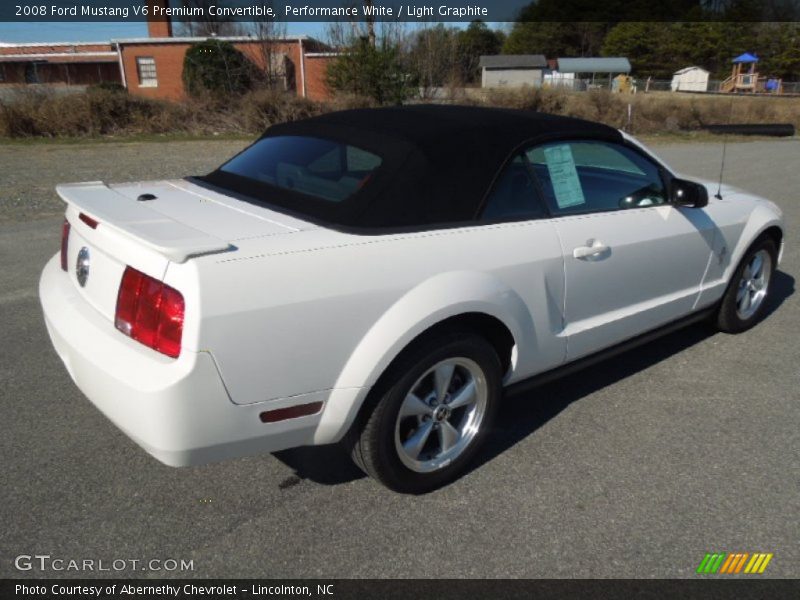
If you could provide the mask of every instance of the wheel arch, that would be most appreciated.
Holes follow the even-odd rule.
[[[771,225],[762,232],[759,237],[767,237],[773,240],[775,244],[776,250],[780,253],[782,246],[783,241],[784,233],[781,227],[777,225]]]
[[[765,237],[772,239],[775,243],[779,261],[781,253],[784,234],[783,222],[779,215],[765,206],[758,206],[751,215],[741,234],[725,269],[724,276],[725,281],[730,282],[739,264],[749,249],[759,240]]]
[[[390,362],[375,382],[375,386],[379,385],[382,378],[391,371],[393,366],[418,345],[432,337],[458,333],[469,333],[481,336],[491,344],[499,358],[503,375],[506,375],[512,366],[514,350],[516,343],[513,333],[503,321],[497,317],[483,312],[464,312],[444,319],[430,326],[415,337],[402,348]]]
[[[527,307],[518,294],[494,277],[485,273],[465,272],[451,272],[436,276],[410,291],[388,309],[363,338],[348,360],[329,399],[315,438],[321,443],[337,441],[346,433],[364,404],[370,390],[402,355],[428,336],[457,331],[468,331],[483,335],[498,352],[506,378],[513,372],[517,361],[517,348],[522,344],[533,344],[533,320]],[[352,393],[353,387],[361,389],[354,400]],[[351,390],[350,396],[339,394],[339,390]]]

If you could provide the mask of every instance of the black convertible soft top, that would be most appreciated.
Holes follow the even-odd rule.
[[[615,129],[598,123],[528,111],[461,106],[433,105],[412,105],[400,107],[347,110],[271,127],[263,136],[308,136],[330,139],[365,149],[381,157],[382,161],[368,185],[343,202],[334,203],[251,181],[244,182],[218,170],[202,179],[207,182],[230,190],[288,212],[323,223],[347,228],[396,229],[438,226],[465,223],[475,220],[498,173],[517,148],[523,145],[567,138],[599,139],[620,142],[623,136]]]

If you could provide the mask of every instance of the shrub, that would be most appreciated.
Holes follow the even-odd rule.
[[[127,89],[121,84],[117,82],[105,81],[89,86],[86,91],[89,93],[100,91],[123,93],[127,93]]]
[[[184,59],[183,76],[185,88],[189,94],[195,96],[210,93],[218,95],[239,95],[247,91],[251,86],[253,70],[253,66],[247,58],[230,43],[220,40],[210,39],[193,45],[188,49]]]
[[[411,96],[414,86],[409,75],[401,65],[399,49],[391,45],[373,46],[365,39],[358,39],[349,51],[339,56],[329,67],[327,75],[327,82],[330,88],[347,94],[372,98],[378,105],[400,104]]]
[[[39,135],[36,125],[35,115],[29,110],[29,105],[24,105],[18,102],[8,102],[0,101],[0,135],[7,137],[26,137]]]
[[[91,92],[79,94],[58,94],[35,92],[17,94],[13,99],[0,102],[0,136],[13,137],[41,136],[45,137],[151,133],[158,133],[181,130],[185,120],[184,109],[178,105],[145,99],[113,91],[96,89]]]
[[[323,106],[304,98],[299,98],[281,91],[265,89],[252,92],[242,97],[237,108],[241,129],[247,132],[261,132],[270,126],[277,123],[293,121],[317,115],[323,112]]]
[[[486,98],[486,104],[493,106],[550,113],[551,114],[563,114],[565,109],[568,95],[565,91],[558,89],[552,89],[534,88],[525,86],[517,89],[491,89]]]

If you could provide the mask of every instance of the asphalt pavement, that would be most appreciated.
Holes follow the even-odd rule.
[[[800,307],[796,290],[800,259],[795,233],[800,222],[800,140],[733,143],[728,148],[725,180],[775,200],[787,214],[787,246],[767,319],[741,336],[718,334],[696,325],[565,379],[506,401],[488,445],[471,471],[447,488],[418,498],[391,493],[366,477],[335,447],[304,448],[195,468],[176,469],[160,465],[109,423],[78,391],[52,349],[43,324],[36,292],[39,270],[59,246],[60,206],[51,190],[53,183],[78,179],[142,179],[206,168],[243,145],[239,142],[0,146],[0,451],[0,577],[171,576],[212,577],[691,577],[706,552],[769,552],[775,554],[763,577],[799,577],[800,573]],[[194,570],[165,572],[132,568],[102,573],[15,568],[16,556],[38,554],[66,560],[191,560]],[[686,174],[716,178],[722,153],[718,143],[682,143],[655,148],[675,167]]]

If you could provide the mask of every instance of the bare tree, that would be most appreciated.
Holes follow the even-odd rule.
[[[345,48],[351,46],[355,40],[366,39],[372,47],[376,47],[379,39],[382,44],[400,48],[406,43],[405,23],[394,21],[376,21],[375,16],[366,16],[363,20],[359,18],[346,21],[337,20],[331,21],[326,25],[326,37],[329,44],[336,48]],[[357,7],[363,4],[364,8],[372,7],[373,0],[363,0],[363,2],[351,2],[348,6]]]
[[[427,27],[417,31],[410,37],[411,43],[406,53],[408,66],[416,76],[422,97],[427,99],[439,96],[442,88],[447,87],[451,88],[460,86],[458,39],[456,32],[453,28],[446,28],[442,23],[434,27]]]
[[[367,32],[367,38],[371,47],[376,47],[375,19],[371,10],[373,8],[373,4],[372,0],[364,0],[364,7],[369,10],[366,11],[365,21]]]
[[[285,39],[287,28],[286,23],[265,16],[256,19],[248,24],[247,34],[259,41],[258,48],[258,57],[260,74],[263,83],[266,87],[286,90],[291,80],[291,65],[285,53],[281,50],[279,43]],[[272,6],[272,2],[267,2],[265,6]]]

